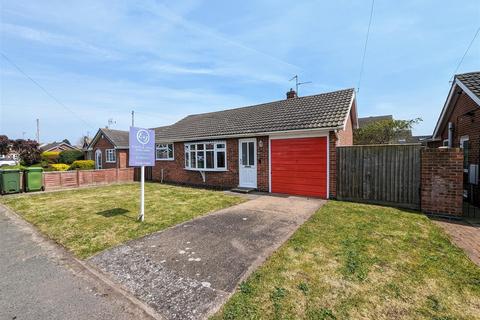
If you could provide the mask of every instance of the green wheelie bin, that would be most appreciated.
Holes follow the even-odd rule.
[[[3,169],[5,170],[0,170],[0,192],[3,196],[3,194],[18,193],[21,191],[20,188],[20,170],[12,169]]]
[[[24,171],[24,191],[27,192],[37,191],[44,190],[43,181],[43,169],[40,167],[30,167]]]

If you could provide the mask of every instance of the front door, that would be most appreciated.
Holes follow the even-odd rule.
[[[240,139],[239,142],[239,187],[257,188],[257,181],[256,150],[256,138],[252,139]]]
[[[98,169],[102,169],[102,151],[99,149],[97,149],[95,153],[95,168]]]

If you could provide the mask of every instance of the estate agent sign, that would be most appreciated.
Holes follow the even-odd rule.
[[[130,127],[129,136],[129,166],[141,167],[141,180],[140,203],[139,221],[144,221],[144,192],[145,170],[145,166],[155,166],[155,135],[154,130],[140,128],[134,127]]]
[[[155,166],[155,135],[154,130],[140,128],[134,127],[130,127],[129,138],[129,165],[134,167],[151,166]]]

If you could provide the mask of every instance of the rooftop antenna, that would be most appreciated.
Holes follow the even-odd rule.
[[[295,79],[296,93],[298,97],[299,93],[299,86],[304,84],[308,84],[312,83],[311,81],[301,82],[299,82],[299,80],[298,75],[296,75],[289,80],[290,81],[291,81]]]
[[[111,128],[110,127],[116,124],[116,120],[115,122],[113,118],[109,118],[108,121],[108,122],[107,128]]]

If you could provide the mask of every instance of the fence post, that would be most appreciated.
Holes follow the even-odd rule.
[[[120,182],[119,181],[119,168],[117,168],[115,169],[116,179],[116,183]]]
[[[80,187],[80,173],[78,169],[76,171],[77,187]]]

